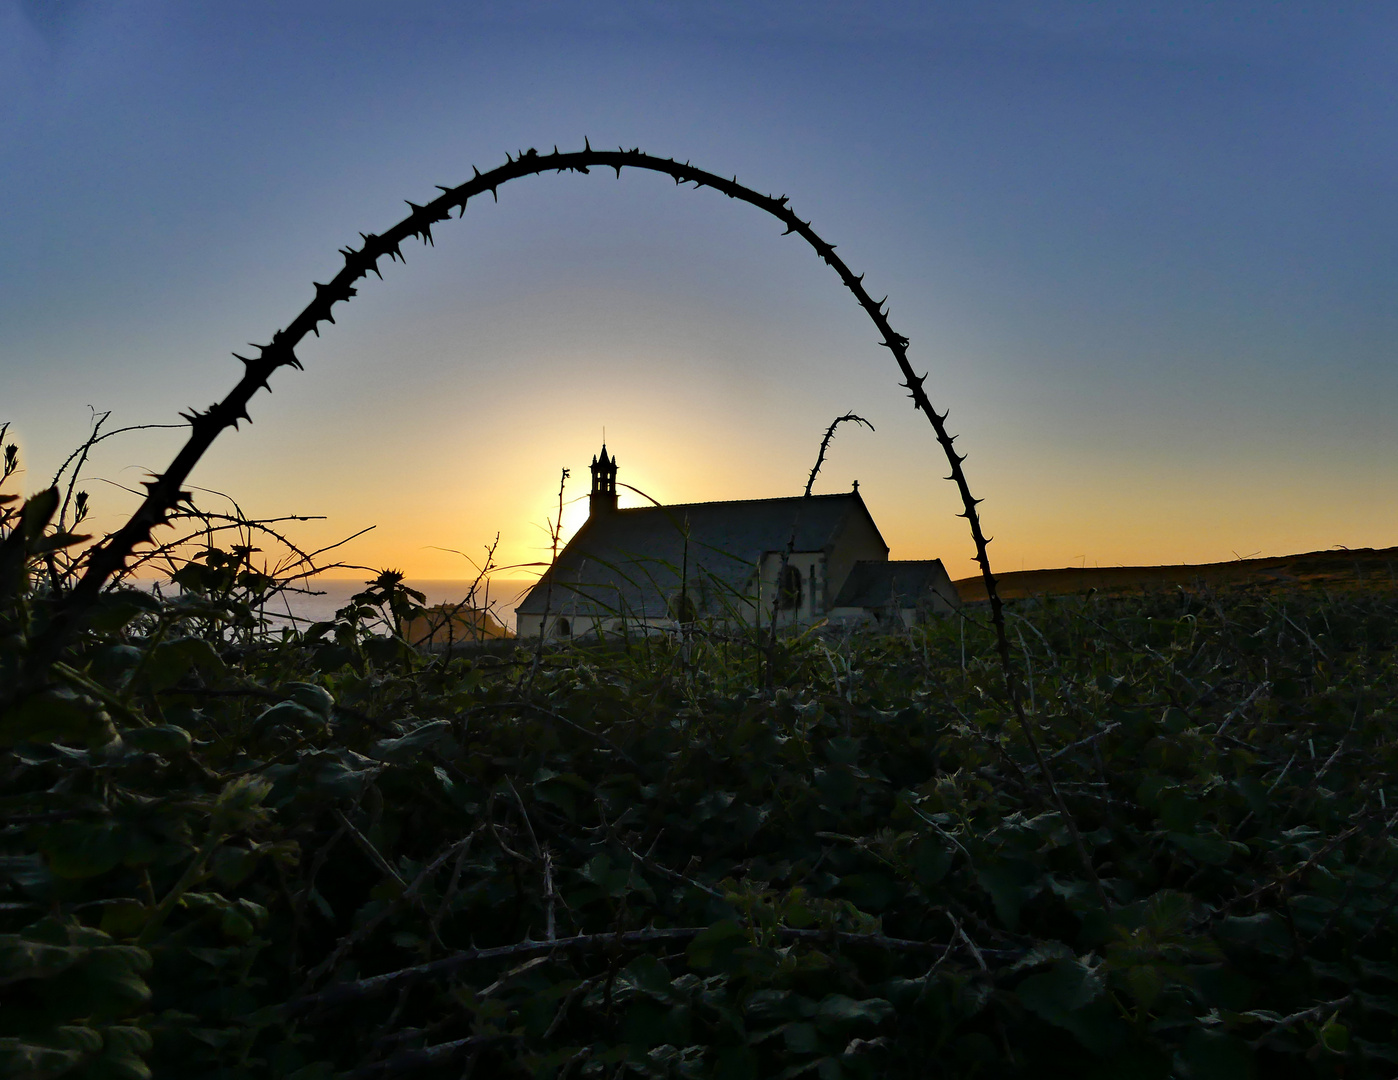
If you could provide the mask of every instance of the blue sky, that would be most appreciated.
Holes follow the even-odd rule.
[[[529,146],[627,145],[682,158],[790,199],[889,303],[938,406],[950,408],[1001,567],[1208,560],[1329,547],[1397,544],[1398,268],[1398,10],[1387,4],[570,4],[10,2],[0,5],[0,189],[8,210],[0,263],[0,420],[13,421],[36,489],[83,434],[92,406],[127,424],[165,422],[224,393],[238,373],[230,353],[286,324],[337,266],[336,248],[396,220],[405,206]],[[909,409],[871,327],[827,269],[756,211],[647,175],[524,179],[440,230],[437,243],[371,285],[253,408],[254,425],[218,444],[193,479],[258,513],[328,514],[302,534],[308,544],[376,524],[351,556],[442,578],[468,569],[440,546],[476,551],[498,532],[507,559],[538,558],[562,466],[577,497],[604,427],[625,479],[667,502],[798,493],[825,424],[852,409],[878,428],[839,436],[820,489],[843,490],[856,477],[897,557],[942,557],[959,577],[971,552],[926,424]],[[170,457],[177,433],[155,430],[108,441],[89,469],[108,525],[131,501],[119,488]]]

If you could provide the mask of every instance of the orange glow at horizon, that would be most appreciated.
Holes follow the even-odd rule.
[[[273,20],[253,5],[197,5],[173,20],[160,4],[9,4],[0,185],[13,214],[0,267],[0,423],[12,420],[26,470],[4,493],[39,491],[88,431],[91,409],[139,429],[98,444],[83,468],[96,535],[119,526],[189,432],[156,428],[221,399],[245,370],[229,354],[291,325],[363,230],[380,235],[416,203],[527,147],[638,146],[782,195],[882,297],[936,408],[948,410],[997,569],[1174,564],[1398,543],[1398,365],[1393,364],[1398,96],[1391,92],[1392,5],[1282,5],[1220,17],[1212,5],[1111,4],[1056,20],[1034,5],[802,5],[800,22],[753,5],[633,5],[644,15],[568,5],[438,5],[416,16],[315,0]],[[586,518],[589,460],[605,436],[625,482],[667,504],[799,495],[827,423],[853,410],[877,429],[839,431],[815,491],[860,490],[895,559],[941,558],[954,579],[973,572],[972,547],[942,455],[870,322],[829,266],[761,209],[653,174],[591,169],[511,181],[379,266],[296,353],[305,370],[281,370],[249,406],[253,423],[222,435],[184,483],[204,510],[262,518],[348,579],[395,567],[415,579],[469,580],[491,547],[502,578],[523,577],[549,559],[561,468],[571,469],[560,525],[564,543]]]
[[[572,358],[562,353],[546,366],[547,390],[488,385],[509,407],[462,415],[454,400],[472,400],[467,383],[430,394],[431,371],[404,386],[400,406],[375,401],[376,425],[364,439],[310,426],[311,453],[300,411],[314,411],[309,383],[292,380],[266,403],[255,428],[230,435],[195,472],[196,497],[209,510],[226,504],[209,490],[232,492],[248,516],[326,515],[281,526],[304,550],[329,545],[367,526],[373,529],[325,557],[366,569],[333,569],[327,576],[359,579],[388,566],[414,579],[473,579],[498,533],[497,580],[521,580],[537,574],[550,557],[549,522],[557,517],[559,470],[568,467],[559,547],[587,520],[590,463],[606,421],[609,451],[620,460],[618,479],[666,504],[799,495],[828,419],[852,407],[875,422],[876,432],[842,426],[815,487],[817,493],[845,491],[855,479],[895,559],[941,558],[954,579],[975,574],[972,546],[940,453],[926,425],[898,396],[887,371],[859,369],[812,393],[794,393],[781,363],[756,363],[728,379],[711,379],[678,356],[658,365],[643,355]],[[1209,463],[1144,445],[1132,453],[1098,454],[1063,440],[1036,445],[1034,436],[982,411],[957,410],[972,491],[979,497],[994,568],[1001,571],[1069,566],[1199,563],[1331,548],[1393,545],[1397,522],[1392,501],[1376,497],[1393,469],[1369,460],[1300,468],[1268,446],[1206,444]],[[89,473],[130,488],[173,450],[175,433],[145,432],[98,446]],[[92,483],[96,531],[115,527],[135,498],[103,483]],[[25,491],[48,481],[36,466],[22,478]],[[622,487],[620,506],[647,506],[644,498]],[[543,418],[533,432],[519,419],[532,411]]]
[[[1321,500],[1305,481],[1296,484],[1292,496],[1305,492],[1315,509],[1305,514],[1271,485],[1201,493],[1186,475],[1144,486],[1119,470],[1102,468],[1095,484],[1084,482],[1069,502],[1060,491],[1041,491],[1024,478],[1004,475],[981,509],[991,544],[992,565],[999,571],[1083,565],[1167,565],[1288,554],[1334,547],[1392,546],[1391,510],[1373,503],[1367,514],[1353,514],[1342,536],[1334,529],[1334,506],[1353,503],[1363,485],[1338,481]],[[974,576],[973,549],[951,487],[934,475],[936,462],[925,460],[913,468],[888,463],[880,475],[877,450],[858,454],[853,470],[845,460],[843,472],[858,473],[861,492],[895,559],[941,558],[953,578]],[[692,448],[647,458],[641,447],[627,448],[618,477],[666,504],[798,495],[805,479],[794,459],[785,490],[745,471],[738,460],[706,473],[696,468]],[[471,578],[476,570],[459,556],[414,543],[407,534],[457,536],[475,528],[475,550],[460,541],[439,546],[458,547],[480,563],[495,533],[480,529],[467,512],[445,509],[439,515],[420,518],[410,530],[379,528],[351,544],[349,560],[371,566],[394,566],[419,579]],[[549,522],[557,516],[557,472],[538,477],[531,493],[516,503],[525,510],[500,536],[497,578],[515,580],[537,575],[550,558]],[[587,519],[589,480],[586,465],[593,451],[575,455],[564,497],[560,550]],[[623,488],[619,501],[622,507],[649,505],[648,501]],[[817,493],[848,489],[847,483],[817,483]],[[667,465],[678,478],[666,481]]]

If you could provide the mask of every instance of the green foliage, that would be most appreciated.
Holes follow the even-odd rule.
[[[1398,853],[1393,840],[1395,599],[1382,593],[1179,595],[1030,604],[1013,612],[1041,739],[1112,907],[1104,911],[1002,699],[991,633],[971,614],[897,636],[807,636],[776,642],[778,686],[758,683],[767,640],[688,636],[546,650],[422,657],[392,632],[422,604],[391,572],[378,577],[334,621],[294,634],[257,624],[257,599],[268,587],[241,552],[206,551],[171,599],[114,589],[42,686],[0,714],[0,1072],[23,1077],[483,1076],[788,1077],[1004,1076],[1389,1077],[1395,1068],[1398,1013]],[[53,497],[0,504],[8,588],[0,608],[0,672],[14,672],[52,604]]]

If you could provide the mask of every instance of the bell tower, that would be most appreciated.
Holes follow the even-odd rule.
[[[605,443],[599,456],[594,456],[590,469],[592,476],[592,485],[590,497],[590,516],[595,516],[616,511],[618,507],[618,498],[616,477],[618,466],[615,458],[609,458]]]

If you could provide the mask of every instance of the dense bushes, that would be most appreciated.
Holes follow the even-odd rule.
[[[975,612],[900,636],[800,637],[778,642],[776,690],[760,688],[758,643],[708,634],[432,659],[372,630],[416,607],[394,575],[383,576],[334,621],[297,634],[258,628],[257,599],[268,585],[241,553],[210,550],[184,570],[174,599],[116,589],[37,692],[11,700],[1,720],[0,1071],[15,1076],[461,1076],[979,1076],[1390,1077],[1398,1066],[1394,816],[1395,599],[1383,593],[1174,595],[1019,606],[1009,620],[1042,741],[1111,903],[1103,910],[1002,701],[992,637]],[[26,646],[65,583],[49,507],[31,508],[26,526],[12,501],[0,546],[0,678],[13,686]]]

